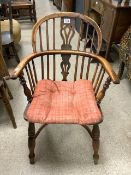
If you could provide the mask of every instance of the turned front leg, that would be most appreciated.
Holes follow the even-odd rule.
[[[35,127],[34,123],[29,123],[28,132],[28,140],[29,154],[30,163],[33,164],[34,164],[35,160],[34,162],[35,155],[34,151],[35,147]]]
[[[98,162],[99,156],[98,152],[100,143],[99,138],[100,138],[100,134],[99,125],[94,125],[92,131],[92,142],[94,153],[93,155],[94,163],[95,164],[99,163]]]

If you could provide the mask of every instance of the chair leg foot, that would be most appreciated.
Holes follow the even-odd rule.
[[[100,143],[99,139],[100,135],[99,125],[94,125],[92,131],[92,143],[94,152],[93,156],[94,162],[94,164],[98,164],[99,156],[98,152]]]
[[[94,159],[94,164],[97,165],[98,163],[98,161],[99,157],[98,159]]]
[[[28,142],[29,154],[30,164],[34,164],[35,162],[35,161],[34,158],[35,160],[35,155],[34,151],[35,147],[35,125],[33,123],[29,123],[28,132]]]
[[[30,164],[34,164],[35,162],[34,158],[30,158]]]
[[[94,164],[97,165],[98,164],[99,156],[96,158],[96,154],[95,156],[93,155]]]

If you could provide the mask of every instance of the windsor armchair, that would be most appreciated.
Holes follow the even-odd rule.
[[[94,152],[93,157],[95,165],[98,163],[99,156],[98,152],[99,146],[99,139],[100,135],[99,124],[102,122],[103,118],[100,106],[100,104],[105,95],[106,90],[108,89],[111,82],[118,84],[119,80],[117,76],[108,62],[103,58],[95,54],[86,52],[79,51],[59,50],[52,50],[48,51],[34,53],[21,60],[11,76],[11,79],[19,78],[20,82],[23,87],[25,96],[27,97],[28,104],[24,113],[25,119],[29,122],[28,135],[28,139],[29,153],[30,163],[33,164],[34,162],[35,155],[34,151],[35,147],[35,142],[37,137],[43,128],[49,124],[78,124],[84,127],[88,132],[92,139],[92,143]],[[43,125],[35,132],[35,126],[36,122]],[[87,125],[93,125],[92,129]]]

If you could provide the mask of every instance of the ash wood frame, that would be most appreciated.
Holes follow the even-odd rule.
[[[13,73],[10,77],[11,79],[15,79],[19,78],[20,82],[23,87],[24,93],[27,98],[28,103],[29,105],[30,104],[33,98],[33,93],[35,88],[34,84],[34,80],[32,80],[33,76],[32,76],[34,73],[34,78],[37,82],[36,74],[36,70],[34,66],[34,60],[39,57],[40,60],[41,58],[41,57],[53,55],[66,55],[66,56],[70,55],[81,56],[85,58],[86,59],[90,59],[90,58],[98,62],[102,67],[104,71],[107,75],[107,79],[103,80],[104,82],[99,93],[96,93],[96,99],[98,106],[101,111],[100,104],[105,95],[106,91],[109,87],[110,83],[113,82],[114,84],[118,84],[119,80],[108,61],[103,58],[102,57],[92,53],[89,53],[80,51],[76,51],[70,50],[72,51],[62,50],[51,50],[53,51],[48,51],[36,53],[32,53],[32,54],[24,58],[15,69]],[[35,153],[34,152],[36,139],[39,134],[44,127],[47,126],[47,122],[39,128],[35,133],[35,123],[30,123],[29,121],[28,134],[28,142],[29,152],[30,164],[34,164]],[[89,125],[93,125],[93,129],[92,130],[86,125],[80,125],[82,126],[86,129],[92,139],[92,144],[94,152],[93,156],[94,162],[96,165],[98,162],[99,156],[98,151],[100,142],[99,139],[100,136],[99,123],[92,123]],[[28,78],[30,83],[28,84],[32,83],[31,88],[29,88],[24,77],[23,70],[26,69],[26,71],[29,76]],[[29,65],[31,62],[33,66],[32,70],[31,70]],[[97,81],[98,84],[102,82],[101,77],[100,80],[101,81]],[[27,70],[27,65],[29,69],[29,73]],[[97,78],[99,78],[100,76],[99,73]],[[96,72],[96,67],[94,72]],[[85,77],[88,79],[88,76]],[[29,74],[30,71],[30,76]],[[27,106],[28,109],[28,104]]]
[[[94,35],[92,39],[91,37],[92,44],[95,44],[93,43],[94,37],[98,37],[96,51],[95,53],[99,54],[100,48],[101,48],[102,40],[102,34],[100,29],[96,22],[89,17],[85,15],[79,13],[69,12],[60,12],[52,14],[43,17],[38,20],[34,26],[32,32],[32,42],[33,52],[35,52],[47,50],[53,50],[58,49],[55,44],[56,40],[55,35],[55,20],[59,18],[67,18],[78,19],[81,21],[80,26],[80,30],[77,47],[75,50],[79,50],[84,51],[82,50],[86,51],[86,47],[88,43],[87,39],[88,35],[88,27],[91,25],[93,28],[94,32],[96,32],[96,36],[95,36]],[[49,33],[48,24],[49,20],[53,20],[53,40],[53,46],[54,47],[50,48],[49,41]],[[43,39],[46,40],[47,44],[47,48],[45,49],[43,49],[43,43],[42,36],[41,25],[44,23],[46,23],[46,29],[47,37]],[[82,38],[83,32],[83,23],[87,24],[86,33],[87,31],[87,33],[85,37],[85,41],[83,50],[80,49],[80,42]],[[36,37],[37,32],[41,33],[40,34],[40,50],[37,50],[36,45],[37,44]],[[67,26],[69,29],[74,31],[75,30],[74,27],[76,26],[74,26],[71,21],[71,25],[68,26],[68,23]],[[64,24],[62,24],[60,29],[60,33],[62,29],[63,31],[63,28]],[[64,48],[60,48],[63,49],[68,50],[69,48],[65,46]],[[94,46],[91,46],[90,49],[90,52],[92,52],[92,47]],[[65,37],[68,37],[68,34],[65,34]],[[72,40],[73,36],[74,38],[74,34],[71,39]],[[63,41],[64,43],[64,40]]]

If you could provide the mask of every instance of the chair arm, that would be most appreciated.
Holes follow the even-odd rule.
[[[98,60],[100,61],[104,68],[107,73],[111,79],[114,84],[119,84],[120,82],[119,78],[113,69],[110,63],[104,58],[100,56],[97,56]]]
[[[40,53],[33,53],[23,58],[14,70],[10,75],[10,79],[17,79],[22,72],[25,67],[28,63],[29,61],[40,55]]]
[[[70,54],[75,55],[80,55],[86,57],[90,57],[97,61],[101,63],[103,67],[111,79],[114,84],[119,84],[119,82],[120,82],[118,77],[112,68],[112,67],[108,61],[102,57],[95,54],[86,52],[71,50],[72,51],[62,50],[51,50],[49,51],[33,53],[26,57],[21,60],[21,61],[15,69],[12,75],[10,75],[11,80],[12,79],[15,79],[19,77],[19,76],[22,72],[28,62],[37,57],[47,55],[61,54],[65,54],[70,55]]]

